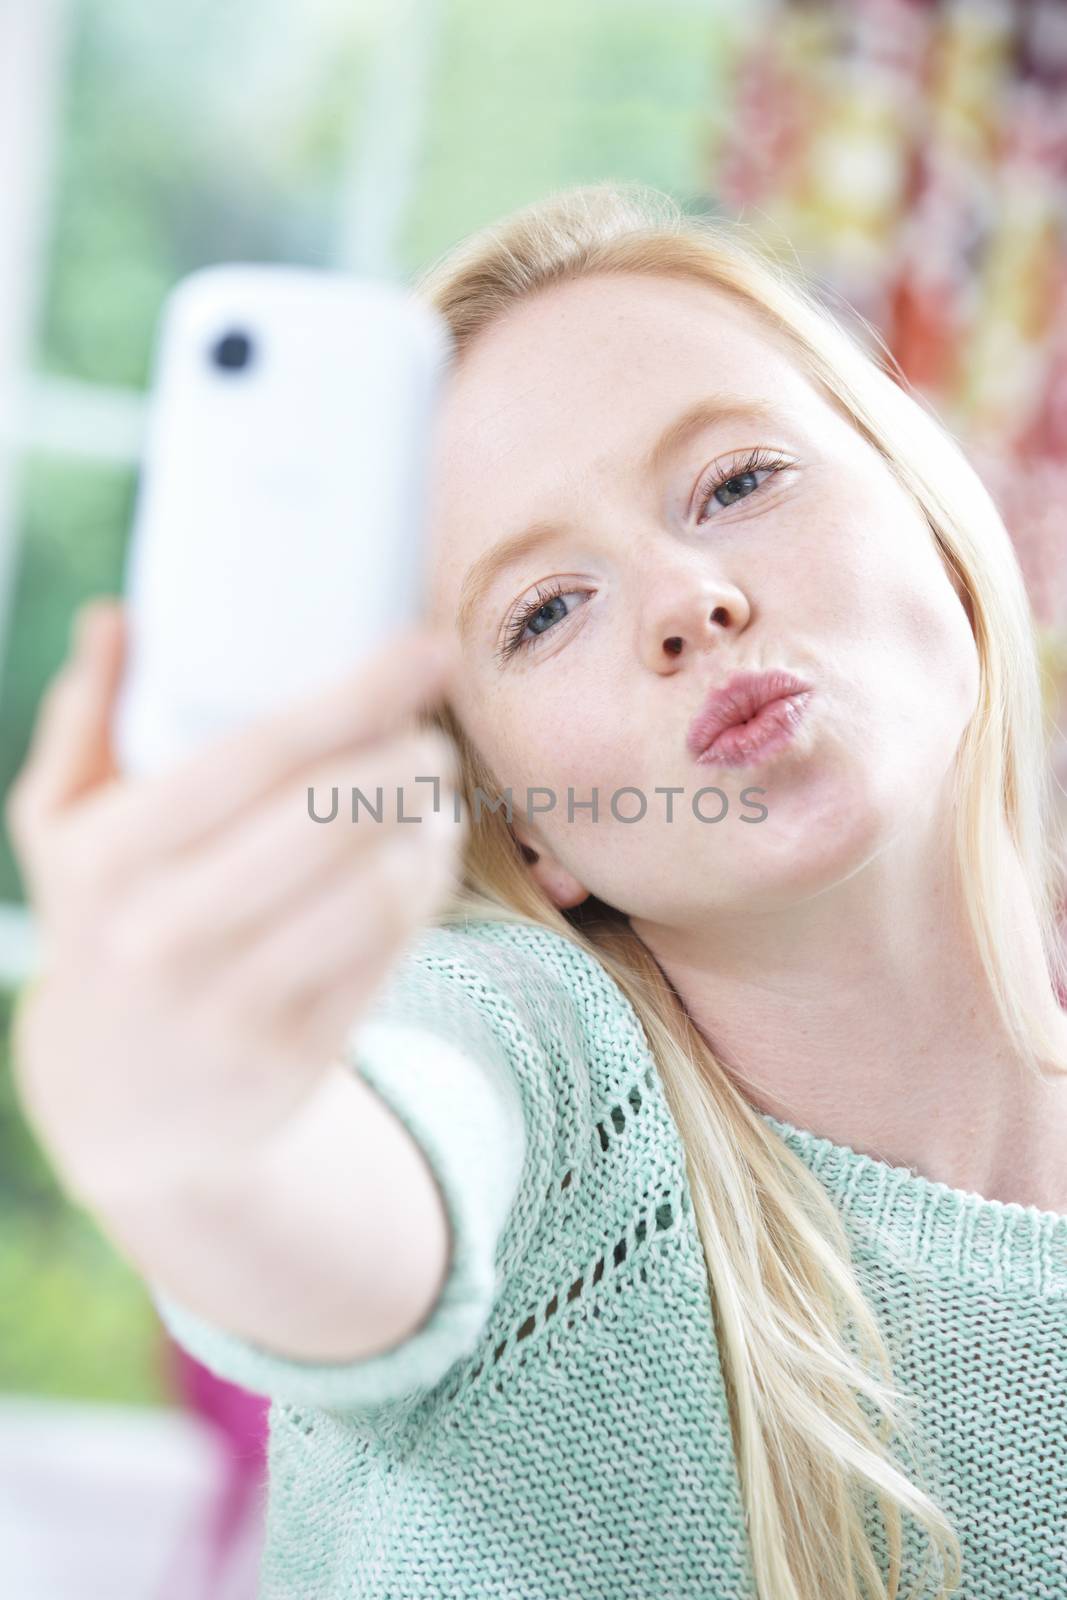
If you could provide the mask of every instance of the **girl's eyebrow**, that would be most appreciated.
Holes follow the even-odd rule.
[[[472,628],[482,602],[501,574],[546,546],[565,536],[570,531],[570,524],[538,521],[500,542],[476,560],[468,570],[463,582],[457,618],[457,626],[461,639],[465,639]]]
[[[725,422],[740,422],[759,426],[780,423],[782,419],[780,408],[761,398],[741,399],[735,395],[713,395],[697,400],[671,421],[654,442],[638,468],[643,475],[652,476],[660,472],[668,460],[692,438],[707,427]],[[505,537],[472,563],[462,580],[456,627],[462,639],[467,637],[482,601],[503,572],[571,531],[570,523],[538,520]]]
[[[725,422],[739,422],[762,426],[780,424],[783,420],[781,407],[768,400],[757,397],[745,400],[731,394],[713,395],[698,400],[688,407],[666,427],[644,458],[641,470],[648,475],[656,474],[671,456],[707,427]]]

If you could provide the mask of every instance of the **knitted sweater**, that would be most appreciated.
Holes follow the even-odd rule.
[[[524,922],[422,929],[345,1045],[347,1058],[402,1119],[426,1153],[446,1201],[454,1243],[444,1291],[426,1321],[395,1349],[337,1366],[284,1359],[205,1322],[155,1288],[156,1305],[175,1338],[217,1374],[271,1397],[269,1490],[260,1600],[729,1600],[756,1595],[704,1259],[692,1212],[683,1148],[639,1019],[603,966],[561,935]],[[842,1219],[899,1381],[920,1401],[926,1485],[953,1522],[964,1552],[962,1600],[1067,1600],[1067,1217],[954,1189],[760,1113],[823,1183]],[[925,1550],[920,1532],[906,1515],[902,1593],[916,1580]],[[870,1523],[884,1575],[889,1564]]]

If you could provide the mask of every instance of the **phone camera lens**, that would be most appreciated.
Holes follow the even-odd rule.
[[[216,341],[211,352],[211,359],[217,367],[229,371],[241,370],[248,366],[252,359],[253,351],[252,340],[245,334],[237,329],[226,333]]]

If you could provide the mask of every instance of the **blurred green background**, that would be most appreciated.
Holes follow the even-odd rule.
[[[406,278],[472,228],[559,185],[605,178],[645,180],[672,192],[693,210],[715,209],[705,192],[713,139],[730,92],[731,10],[702,0],[550,0],[502,5],[486,0],[447,0],[405,8],[388,0],[146,4],[141,0],[70,0],[57,102],[47,232],[31,366],[42,397],[63,393],[87,420],[133,406],[147,381],[155,320],[167,290],[188,271],[226,258],[340,266]],[[10,988],[0,1000],[0,1390],[156,1403],[166,1398],[156,1319],[144,1287],[83,1213],[64,1199],[15,1105],[9,1065]],[[72,612],[89,595],[120,592],[137,465],[72,439],[71,447],[29,445],[18,462],[13,590],[0,670],[0,795],[23,759],[41,691],[65,655]],[[0,902],[20,902],[24,894],[7,838],[0,830]]]

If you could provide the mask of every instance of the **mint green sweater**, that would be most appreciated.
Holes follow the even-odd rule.
[[[692,1213],[682,1146],[641,1026],[617,984],[570,940],[529,923],[423,929],[347,1043],[347,1058],[402,1119],[427,1154],[446,1201],[454,1242],[446,1285],[428,1320],[398,1347],[361,1361],[331,1366],[280,1358],[198,1318],[156,1289],[156,1304],[176,1339],[217,1374],[271,1396],[270,1474],[260,1600],[730,1600],[755,1593],[703,1255]],[[899,1379],[920,1401],[928,1485],[953,1522],[965,1555],[961,1600],[1067,1600],[1067,1217],[954,1189],[766,1116],[766,1121],[811,1167],[840,1212]],[[921,1534],[906,1517],[904,1591],[921,1568]],[[353,1234],[377,1219],[352,1218]]]

